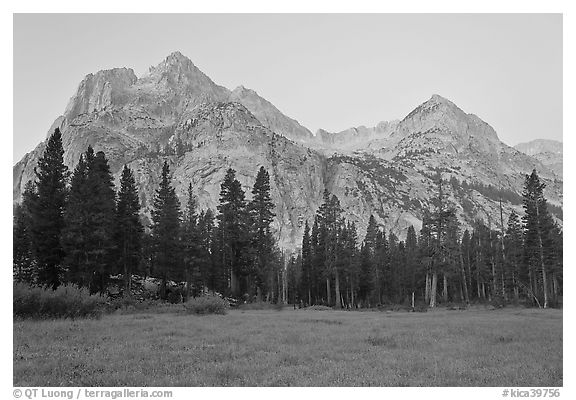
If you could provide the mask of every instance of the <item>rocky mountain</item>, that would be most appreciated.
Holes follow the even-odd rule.
[[[265,99],[259,96],[254,90],[248,89],[243,86],[240,86],[233,90],[230,96],[230,101],[236,101],[242,104],[250,110],[262,124],[272,129],[277,133],[298,142],[307,143],[313,140],[313,135],[308,129],[300,125],[297,121],[286,116],[279,111],[275,106]]]
[[[350,153],[365,148],[373,141],[387,139],[396,128],[399,121],[383,121],[379,123],[374,127],[368,127],[364,126],[354,127],[339,132],[333,133],[320,129],[315,133],[316,143],[309,144],[320,150],[329,151],[335,151],[345,153]]]
[[[493,129],[478,117],[464,112],[448,100],[436,95],[418,107],[401,121],[383,122],[373,128],[359,127],[336,133],[319,132],[315,136],[293,119],[286,116],[254,91],[241,86],[232,91],[216,84],[180,53],[173,53],[141,77],[137,77],[131,69],[119,68],[87,75],[61,116],[56,119],[49,132],[58,126],[62,131],[66,163],[71,169],[88,145],[105,152],[117,180],[124,163],[134,169],[144,210],[143,219],[148,217],[163,161],[168,159],[178,194],[184,198],[187,186],[191,182],[201,208],[216,208],[221,182],[228,167],[236,169],[238,178],[249,196],[258,168],[262,165],[270,172],[272,193],[277,215],[274,226],[281,247],[292,250],[299,245],[305,219],[311,221],[326,188],[339,197],[347,219],[355,221],[362,236],[371,213],[381,225],[403,237],[409,225],[420,227],[423,210],[432,206],[437,187],[435,178],[439,172],[447,183],[444,189],[448,200],[456,209],[464,229],[477,217],[495,225],[500,223],[491,219],[499,215],[500,198],[506,215],[513,209],[520,211],[523,175],[536,168],[547,185],[546,192],[557,219],[561,220],[562,178],[551,168],[540,161],[502,143]],[[18,201],[25,183],[33,177],[33,170],[44,149],[43,142],[13,167],[13,200]]]
[[[563,146],[562,142],[544,139],[537,139],[532,141],[516,145],[515,148],[520,151],[539,160],[543,164],[551,169],[560,176],[563,177]]]

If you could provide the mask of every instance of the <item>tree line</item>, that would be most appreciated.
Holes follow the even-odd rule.
[[[438,196],[434,200],[432,209],[424,210],[422,227],[418,234],[412,225],[408,228],[405,240],[401,240],[391,231],[387,232],[378,226],[374,217],[370,216],[364,240],[358,245],[358,233],[355,224],[345,220],[338,198],[326,191],[323,203],[316,213],[312,226],[305,225],[300,254],[292,258],[288,266],[289,299],[309,304],[325,304],[337,307],[371,307],[389,304],[413,305],[417,303],[433,307],[440,303],[466,303],[488,301],[499,304],[525,302],[545,308],[557,305],[562,295],[562,231],[551,216],[543,192],[544,186],[535,170],[526,177],[522,198],[524,217],[512,212],[505,226],[500,198],[500,215],[486,223],[478,218],[471,229],[462,230],[454,209],[443,196],[443,181],[438,175]]]
[[[522,301],[546,308],[557,305],[562,295],[562,230],[552,219],[543,191],[545,186],[534,171],[526,177],[522,198],[524,213],[522,217],[513,212],[505,225],[501,207],[500,215],[485,222],[479,219],[462,232],[454,207],[445,199],[442,186],[445,182],[438,176],[438,192],[431,208],[423,211],[423,222],[419,233],[411,225],[404,240],[378,226],[374,216],[370,216],[364,238],[361,242],[355,223],[345,220],[338,197],[326,191],[312,222],[306,221],[300,251],[288,258],[279,248],[273,235],[271,225],[275,216],[268,173],[263,166],[258,170],[249,201],[232,168],[228,169],[222,183],[217,211],[199,209],[190,183],[182,206],[172,184],[169,165],[165,160],[153,201],[150,226],[142,225],[139,197],[134,172],[124,165],[117,191],[105,154],[88,147],[71,173],[64,164],[61,134],[57,128],[51,136],[35,170],[35,179],[25,185],[21,203],[15,206],[13,234],[14,279],[54,288],[69,282],[89,289],[93,293],[105,293],[113,276],[122,275],[125,293],[130,293],[133,274],[161,279],[160,298],[170,297],[170,281],[185,282],[183,299],[210,291],[247,300],[329,305],[337,308],[368,307],[390,304],[423,304],[434,307],[439,303],[489,301],[501,303]]]
[[[35,169],[35,179],[26,183],[21,202],[15,206],[13,234],[13,270],[15,280],[54,288],[67,283],[89,288],[91,293],[106,293],[112,275],[122,275],[126,293],[130,293],[133,274],[161,279],[160,297],[165,299],[169,297],[170,281],[185,282],[184,299],[210,290],[230,296],[277,300],[280,290],[279,274],[282,255],[272,234],[271,226],[274,217],[268,172],[262,166],[258,171],[252,191],[252,199],[248,201],[233,169],[228,169],[222,183],[217,215],[210,209],[200,211],[190,183],[183,208],[172,184],[169,166],[165,160],[153,202],[150,226],[143,226],[140,214],[141,208],[134,173],[128,166],[124,166],[117,192],[105,154],[90,147],[81,156],[72,173],[64,164],[61,133],[57,128],[49,139],[46,148]]]

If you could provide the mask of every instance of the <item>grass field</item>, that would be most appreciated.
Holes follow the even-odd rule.
[[[145,313],[105,315],[101,320],[14,321],[14,386],[355,386],[562,386],[562,310],[507,309],[493,310],[478,309],[462,311],[439,310],[427,313],[288,310],[281,311],[233,310],[226,315],[193,316],[180,313]]]

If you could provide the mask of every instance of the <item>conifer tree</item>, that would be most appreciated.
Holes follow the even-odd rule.
[[[318,304],[322,298],[321,291],[321,273],[323,265],[323,248],[320,247],[319,238],[318,216],[315,215],[310,237],[311,259],[311,291],[314,304]]]
[[[363,242],[360,252],[359,275],[358,292],[358,296],[361,302],[363,307],[370,307],[370,295],[374,288],[373,269],[372,258],[369,247]]]
[[[115,231],[117,247],[119,256],[118,263],[122,268],[123,275],[126,293],[130,296],[131,290],[132,274],[139,270],[139,264],[141,257],[141,247],[143,228],[139,215],[140,209],[140,204],[134,175],[131,169],[125,164],[120,179],[120,189],[118,193],[118,198],[116,210],[116,227]]]
[[[87,151],[81,155],[72,175],[67,205],[64,214],[64,227],[61,238],[61,243],[66,253],[64,264],[66,267],[66,280],[80,286],[88,287],[90,282],[91,274],[88,267],[89,261],[88,251],[91,244],[92,222],[91,209],[89,206],[92,196],[87,183],[88,177],[88,167],[93,163],[94,155],[92,147],[88,147]]]
[[[219,276],[215,268],[213,257],[214,238],[215,234],[214,219],[214,214],[211,208],[200,212],[198,219],[198,223],[199,257],[200,271],[202,278],[202,280],[208,289],[217,290],[220,281]]]
[[[32,231],[33,227],[32,222],[33,208],[37,199],[37,195],[34,182],[30,180],[25,185],[22,197],[22,203],[15,206],[14,213],[13,242],[13,276],[15,281],[21,281],[29,283],[35,283],[37,279],[37,264],[35,260],[33,250],[34,248]]]
[[[220,252],[222,269],[229,278],[228,283],[228,288],[234,297],[245,292],[247,288],[246,281],[248,271],[250,252],[249,217],[246,206],[245,195],[240,183],[235,177],[235,170],[229,168],[221,185],[220,200],[218,207],[219,213],[218,217],[219,225],[218,229],[219,241],[221,247]]]
[[[302,281],[303,285],[302,292],[304,296],[303,298],[306,299],[306,304],[311,305],[312,303],[312,289],[311,280],[313,279],[312,262],[312,247],[310,233],[310,229],[307,219],[305,225],[302,241],[302,245],[301,256],[303,278]]]
[[[273,213],[274,205],[271,199],[269,175],[262,165],[257,174],[255,182],[252,191],[252,199],[248,205],[248,211],[250,215],[252,232],[251,237],[255,260],[254,277],[258,300],[265,290],[266,283],[272,273],[272,261],[270,256],[273,254],[274,240],[272,235],[271,226],[275,214]]]
[[[553,221],[547,207],[547,202],[544,196],[543,191],[545,184],[541,182],[536,171],[534,169],[531,174],[526,176],[523,194],[523,206],[525,211],[525,215],[523,219],[525,226],[525,236],[524,241],[525,257],[525,261],[529,267],[529,272],[531,275],[532,281],[535,286],[535,292],[542,296],[543,304],[544,309],[549,307],[549,292],[548,271],[549,267],[545,255],[549,250],[551,243],[550,239],[553,226]]]
[[[61,263],[64,256],[64,252],[60,243],[60,238],[64,223],[63,215],[66,201],[66,187],[68,176],[68,169],[63,160],[64,153],[60,131],[57,127],[48,140],[46,148],[35,169],[37,197],[33,207],[31,216],[32,226],[31,232],[32,236],[33,251],[38,267],[38,282],[56,289],[61,284]]]
[[[197,203],[192,189],[192,185],[190,182],[187,193],[187,201],[183,218],[182,231],[182,244],[184,268],[186,287],[186,292],[185,294],[186,300],[190,297],[192,290],[192,285],[194,282],[197,293],[204,285],[200,269],[200,241],[198,229],[198,216],[196,211]]]
[[[417,277],[418,267],[418,246],[416,233],[412,224],[408,229],[406,239],[405,245],[406,257],[406,267],[407,287],[410,294],[416,292]]]
[[[94,159],[88,166],[87,180],[86,182],[89,195],[88,201],[84,206],[90,214],[90,231],[87,250],[87,270],[91,274],[90,287],[92,293],[98,292],[103,293],[106,289],[110,274],[114,272],[114,265],[115,245],[114,240],[115,226],[114,222],[116,209],[114,184],[108,161],[105,156],[104,152],[100,151],[95,154]]]
[[[180,204],[175,191],[171,184],[170,170],[167,162],[164,161],[161,174],[161,180],[154,199],[152,214],[152,230],[154,270],[154,274],[162,279],[161,291],[160,295],[165,300],[167,296],[167,281],[170,279],[182,279],[181,266],[181,250],[179,238],[181,213],[180,210]]]
[[[319,247],[323,254],[323,270],[326,281],[326,287],[327,303],[332,305],[331,298],[331,280],[334,279],[335,291],[335,304],[336,308],[341,308],[340,287],[340,272],[336,262],[338,241],[338,234],[344,222],[341,215],[342,211],[339,200],[335,195],[330,196],[329,192],[325,189],[324,196],[324,202],[320,207],[317,212],[319,228]]]
[[[467,228],[462,235],[461,243],[461,247],[462,267],[465,272],[465,278],[464,289],[469,302],[473,295],[472,286],[472,279],[471,256],[471,240],[470,233]]]
[[[521,270],[523,266],[523,228],[519,216],[513,211],[509,217],[505,238],[506,262],[505,268],[506,272],[506,285],[512,292],[512,297],[517,301],[519,300],[520,288],[521,284],[520,279],[521,275]],[[528,276],[527,272],[523,275]]]
[[[21,204],[17,204],[14,208],[13,223],[13,275],[14,281],[32,283],[34,274],[33,267],[32,245],[30,237],[29,226],[29,216],[26,215],[26,210]]]

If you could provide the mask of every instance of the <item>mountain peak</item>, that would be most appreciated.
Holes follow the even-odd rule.
[[[456,106],[453,102],[446,98],[442,96],[437,94],[433,94],[429,100],[425,103],[432,104],[439,104],[451,106]]]
[[[173,52],[167,56],[165,62],[170,63],[178,63],[191,64],[193,65],[192,61],[187,57],[182,54],[182,53],[178,51]]]
[[[170,54],[161,62],[156,66],[150,68],[150,73],[153,73],[157,71],[164,71],[177,69],[180,70],[188,70],[188,71],[197,69],[191,60],[178,51],[175,51]]]
[[[254,90],[244,87],[246,86],[240,85],[236,87],[232,92],[238,94],[257,94]]]

